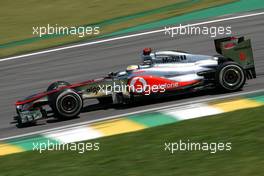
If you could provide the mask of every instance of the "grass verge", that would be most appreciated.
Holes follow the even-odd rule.
[[[0,57],[3,57],[46,48],[58,46],[89,39],[89,36],[82,38],[75,36],[48,37],[45,39],[36,37],[33,33],[33,26],[48,26],[46,24],[62,26],[84,26],[97,23],[100,27],[101,35],[108,34],[112,32],[138,25],[147,23],[195,11],[228,3],[236,1],[234,0],[224,0],[220,1],[214,0],[166,0],[162,1],[156,0],[149,1],[139,0],[131,1],[123,0],[119,1],[111,0],[106,1],[100,0],[82,0],[76,1],[66,0],[59,0],[55,1],[51,0],[40,1],[32,0],[23,1],[17,0],[12,1],[6,1],[1,3],[0,12],[0,19],[1,25],[0,32],[2,37],[0,39]]]
[[[255,175],[262,175],[264,170],[263,166],[264,162],[263,158],[264,154],[264,141],[263,137],[264,131],[264,120],[263,115],[264,111],[264,107],[255,108],[237,111],[203,118],[184,121],[178,123],[156,127],[137,132],[113,136],[99,139],[92,142],[100,142],[100,151],[87,152],[83,154],[78,154],[77,152],[61,151],[46,152],[39,154],[33,151],[1,157],[0,160],[0,170],[1,176],[10,175],[14,176],[19,175],[25,175],[29,176],[36,175],[40,176],[45,175],[58,175],[62,174],[66,176],[71,175],[98,175],[102,176],[119,175],[197,175],[205,176],[214,175],[238,175],[242,176]],[[206,151],[179,151],[172,154],[164,150],[164,142],[176,142],[180,140],[189,140],[192,142],[232,142],[232,151],[219,151],[214,154]]]

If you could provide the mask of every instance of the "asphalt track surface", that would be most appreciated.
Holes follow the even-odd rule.
[[[187,35],[171,38],[163,33],[152,34],[114,41],[94,45],[75,48],[22,58],[14,60],[5,61],[0,63],[0,125],[0,138],[23,134],[51,128],[64,126],[70,124],[98,119],[106,117],[130,112],[134,112],[142,110],[185,102],[190,102],[197,100],[219,96],[219,94],[209,93],[196,93],[182,96],[168,97],[158,100],[147,100],[138,102],[132,106],[119,108],[111,106],[100,108],[96,105],[97,101],[95,100],[88,101],[88,105],[81,114],[79,118],[65,121],[47,120],[40,121],[37,126],[22,128],[18,128],[13,124],[10,123],[15,115],[15,109],[14,105],[15,101],[37,92],[45,90],[48,85],[54,81],[59,80],[64,80],[73,83],[104,76],[111,71],[116,71],[125,69],[127,65],[140,63],[140,55],[143,47],[151,47],[158,50],[171,49],[185,50],[193,53],[213,55],[216,54],[214,47],[213,40],[210,36],[196,35]],[[256,90],[264,88],[264,24],[263,15],[215,23],[205,26],[231,26],[233,34],[238,35],[244,35],[251,38],[253,47],[257,74],[257,79],[248,81],[244,88],[243,92]]]

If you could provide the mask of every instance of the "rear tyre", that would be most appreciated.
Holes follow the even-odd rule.
[[[242,67],[236,63],[231,61],[227,61],[229,62],[225,62],[219,66],[218,70],[216,74],[217,87],[221,90],[228,91],[237,91],[243,88],[244,85],[246,80],[245,73]]]
[[[60,92],[54,94],[50,99],[50,106],[52,109],[56,117],[60,119],[68,119],[76,117],[79,115],[82,109],[83,105],[83,101],[80,95],[73,90],[71,89],[66,89],[59,91]]]

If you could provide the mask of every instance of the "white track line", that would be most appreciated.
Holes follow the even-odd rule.
[[[129,38],[140,36],[157,33],[162,32],[163,32],[167,29],[158,29],[160,30],[156,30],[145,32],[134,34],[117,37],[106,39],[90,42],[79,44],[69,46],[58,48],[46,50],[38,52],[31,53],[22,55],[16,56],[0,59],[0,63],[1,62],[22,58],[48,53],[58,51],[75,48],[79,47],[86,46],[103,43],[111,41],[114,41]],[[232,20],[250,17],[262,15],[264,15],[264,12],[258,12],[260,13],[255,13],[237,16],[224,18],[220,19],[213,20],[202,22],[190,24],[187,24],[191,27],[192,26],[196,26],[214,23]],[[176,28],[178,27],[173,27]]]
[[[34,132],[27,133],[20,135],[13,136],[4,138],[1,138],[0,141],[16,138],[29,136],[39,134],[45,133],[57,130],[63,130],[65,129],[79,126],[80,128],[86,125],[91,124],[97,122],[113,119],[121,117],[123,117],[136,114],[149,112],[154,111],[158,111],[175,107],[184,106],[192,104],[210,102],[216,100],[226,99],[230,98],[234,98],[240,96],[244,96],[250,94],[264,93],[264,89],[259,89],[259,90],[244,92],[227,95],[223,95],[215,97],[203,99],[201,100],[197,100],[186,102],[175,104],[169,105],[153,108],[148,109],[144,110],[116,115],[89,121],[81,122],[77,123],[49,129],[42,130]]]

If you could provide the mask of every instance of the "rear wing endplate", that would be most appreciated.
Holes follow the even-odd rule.
[[[237,37],[225,37],[227,38],[222,38],[214,40],[217,53],[221,54],[222,55],[226,58],[230,59],[235,62],[239,64],[242,68],[243,67],[246,73],[247,78],[250,79],[256,78],[256,74],[254,62],[253,53],[250,39],[246,39],[243,37],[235,38]]]

